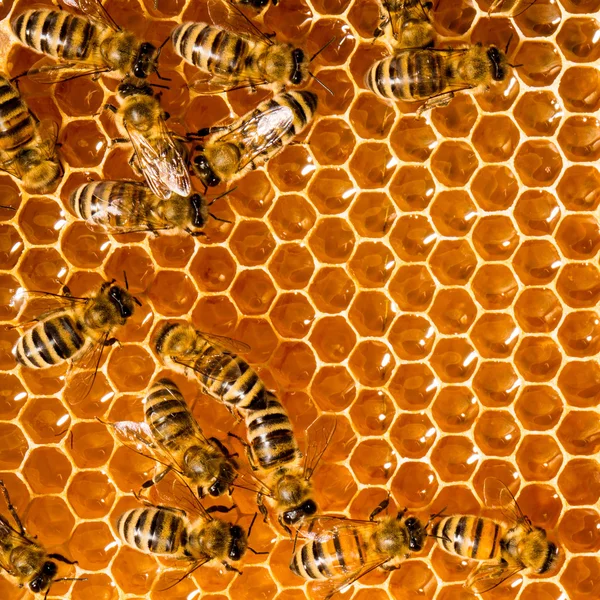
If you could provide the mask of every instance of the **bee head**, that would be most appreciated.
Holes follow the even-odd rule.
[[[314,500],[308,499],[298,506],[284,512],[282,516],[283,522],[287,525],[293,525],[307,517],[314,515],[317,511],[317,506]]]
[[[303,82],[306,77],[306,64],[304,52],[301,49],[297,48],[292,51],[292,61],[293,65],[290,80],[293,85],[297,85]]]
[[[192,218],[192,226],[199,229],[204,228],[209,216],[209,209],[203,197],[199,194],[193,194],[189,199],[192,211],[191,210]]]
[[[219,474],[217,478],[208,490],[209,494],[214,497],[220,496],[227,492],[235,478],[235,472],[233,466],[228,462],[223,462],[220,467]]]
[[[192,167],[195,173],[204,184],[209,187],[217,186],[220,182],[220,178],[215,174],[205,155],[202,153],[198,153],[194,158]]]
[[[23,175],[23,186],[30,194],[45,194],[51,192],[56,186],[63,173],[62,167],[59,161],[54,157],[43,158],[37,157],[29,163],[27,170]]]
[[[247,536],[244,530],[239,525],[232,525],[230,528],[230,543],[229,547],[228,558],[233,561],[239,561],[245,553],[247,549]]]
[[[124,319],[128,318],[133,314],[134,308],[134,299],[126,290],[116,285],[111,285],[108,292],[108,297],[110,301],[119,312],[120,316]]]
[[[506,77],[507,72],[506,65],[506,57],[496,46],[490,46],[487,51],[487,56],[491,65],[491,71],[493,80],[498,81],[503,81]]]
[[[425,536],[425,533],[420,521],[414,517],[409,517],[403,522],[409,534],[409,546],[411,551],[419,552],[422,549]]]
[[[55,577],[58,570],[57,565],[51,561],[46,561],[40,570],[30,582],[29,585],[30,590],[34,593],[41,593],[48,589]]]
[[[156,71],[157,51],[156,47],[152,44],[144,41],[140,46],[136,57],[133,64],[132,70],[133,74],[136,78],[145,79],[151,74]]]

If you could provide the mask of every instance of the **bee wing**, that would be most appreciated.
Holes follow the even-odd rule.
[[[16,155],[7,152],[3,150],[0,150],[0,170],[6,172],[15,177],[21,179],[21,172],[15,160]]]
[[[33,65],[27,74],[30,79],[38,83],[47,84],[52,84],[78,78],[84,76],[97,75],[111,70],[109,66],[103,63],[95,64],[74,61],[70,61],[57,63],[46,57],[44,57]]]
[[[159,122],[159,133],[150,140],[136,130],[125,123],[126,128],[140,167],[152,192],[161,199],[167,199],[174,193],[185,197],[189,196],[191,189],[191,182],[185,161],[172,138],[162,118]]]
[[[187,361],[179,359],[173,359],[175,363],[179,364],[192,370],[215,382],[235,383],[242,375],[242,372],[237,365],[230,365],[226,374],[222,373],[221,369],[218,369],[219,374],[215,375],[215,366],[219,364],[224,353],[215,353],[208,358],[204,359],[201,365],[197,364],[194,359]]]
[[[50,119],[44,119],[37,124],[36,129],[36,135],[38,142],[38,148],[43,155],[48,158],[55,155],[56,143],[58,135],[58,124]]]
[[[33,541],[17,532],[1,514],[0,517],[0,538],[3,548],[20,547],[32,545],[36,545]],[[4,569],[11,575],[15,575],[14,567],[9,559],[11,554],[9,551],[0,551],[0,567]]]
[[[504,562],[482,562],[471,572],[465,583],[465,587],[469,588],[477,593],[482,594],[495,588],[521,571],[522,567],[518,565],[510,565]]]
[[[261,31],[244,13],[236,4],[228,0],[208,0],[207,5],[208,12],[211,22],[216,26],[221,27],[230,31],[241,37],[251,40],[262,41],[272,45],[271,37],[275,34],[268,35]]]
[[[191,522],[199,518],[207,521],[212,519],[194,492],[183,478],[177,472],[175,477],[169,477],[149,489],[149,496],[152,502],[158,505],[167,506],[183,510]]]
[[[377,521],[349,519],[343,515],[332,515],[328,514],[314,517],[306,521],[307,528],[297,528],[298,537],[326,542],[338,536],[347,535],[353,531],[357,531],[362,533],[366,536],[370,535],[378,525]]]
[[[486,505],[491,508],[499,508],[502,512],[506,520],[511,524],[515,524],[518,522],[527,522],[528,520],[521,510],[514,496],[508,487],[503,482],[496,478],[492,477],[488,477],[484,482],[484,500]]]
[[[188,81],[188,87],[199,95],[205,95],[223,93],[239,89],[251,87],[257,87],[268,83],[264,80],[248,78],[236,78],[233,82],[230,75],[225,73],[213,75],[205,72],[198,72]]]
[[[98,0],[64,0],[65,4],[77,9],[90,18],[116,31],[120,31],[121,28],[118,26],[106,10]]]
[[[198,332],[201,336],[212,344],[226,350],[235,352],[236,353],[245,353],[250,351],[251,347],[247,344],[238,340],[235,340],[231,338],[214,334],[210,334],[203,332]]]

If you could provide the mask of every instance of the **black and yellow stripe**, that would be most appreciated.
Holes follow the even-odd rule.
[[[18,91],[5,76],[0,75],[0,149],[9,152],[16,150],[32,141],[35,134],[35,130],[34,121],[27,107],[21,99]]]
[[[491,519],[473,516],[455,515],[442,518],[436,522],[432,529],[432,535],[437,538],[438,545],[446,551],[469,559],[480,560],[491,560],[500,556],[501,552],[502,526]]]

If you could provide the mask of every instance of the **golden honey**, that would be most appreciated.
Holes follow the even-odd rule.
[[[0,175],[1,203],[19,211],[0,209],[0,472],[29,531],[50,550],[77,560],[86,580],[53,585],[50,597],[84,600],[142,599],[301,600],[316,593],[287,569],[293,543],[262,522],[256,524],[250,544],[258,550],[273,550],[268,557],[248,555],[241,576],[204,566],[173,589],[165,592],[165,563],[116,543],[114,517],[137,504],[130,494],[149,477],[154,463],[118,445],[96,417],[112,420],[142,420],[141,398],[155,376],[174,376],[206,433],[225,439],[228,431],[244,432],[225,408],[199,393],[197,383],[163,369],[148,342],[165,320],[188,316],[199,330],[238,339],[252,346],[246,357],[287,407],[302,445],[336,423],[336,435],[313,479],[321,509],[364,519],[390,490],[394,507],[407,507],[425,520],[435,511],[480,513],[486,477],[515,482],[521,508],[559,544],[565,554],[555,575],[499,587],[486,595],[487,600],[592,600],[600,597],[600,462],[600,368],[596,360],[600,346],[600,273],[598,269],[600,174],[594,163],[600,158],[599,0],[540,0],[518,17],[487,16],[490,0],[436,2],[432,16],[438,38],[508,45],[509,60],[517,66],[506,81],[476,95],[461,93],[448,105],[416,118],[413,105],[388,102],[367,92],[362,78],[371,64],[389,54],[383,40],[371,41],[381,12],[376,0],[283,0],[266,10],[258,26],[304,48],[309,55],[335,38],[310,66],[332,95],[312,80],[308,87],[320,96],[317,121],[301,140],[237,182],[236,188],[210,208],[222,221],[209,221],[205,237],[125,235],[109,236],[75,221],[69,210],[69,193],[87,180],[133,178],[127,145],[110,146],[118,131],[103,104],[114,101],[115,80],[81,78],[45,88],[22,78],[19,89],[36,116],[58,121],[65,178],[53,197],[27,196],[8,175]],[[117,335],[122,343],[108,350],[91,393],[83,399],[63,367],[34,372],[18,369],[10,351],[19,334],[9,324],[34,317],[48,307],[39,298],[24,303],[19,288],[59,293],[64,282],[77,297],[97,287],[103,279],[123,278],[144,304]],[[473,565],[429,544],[394,573],[372,572],[341,597],[359,600],[470,600],[476,597],[462,586]],[[195,131],[248,112],[267,96],[264,89],[200,98],[184,85],[195,69],[181,63],[168,43],[161,56],[161,74],[172,79],[160,97],[175,132]],[[180,21],[207,19],[206,3],[182,0],[106,1],[106,7],[120,25],[159,45]],[[31,5],[29,0],[0,2],[0,56],[9,77],[27,70],[39,57],[14,42],[8,31],[8,18]],[[236,489],[234,519],[256,512],[253,495]],[[19,600],[29,595],[0,577],[0,598]]]

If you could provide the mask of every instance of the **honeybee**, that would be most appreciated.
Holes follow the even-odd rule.
[[[54,188],[62,174],[62,169],[56,153],[57,125],[51,121],[38,121],[23,102],[18,91],[7,78],[0,74],[0,169],[7,172],[22,181],[23,186],[28,192],[36,194],[46,194]]]
[[[237,465],[224,445],[216,438],[205,438],[195,418],[186,403],[177,385],[171,380],[164,378],[155,382],[144,400],[144,423],[125,421],[110,424],[122,440],[142,445],[165,469],[156,473],[153,479],[143,484],[143,488],[147,488],[161,481],[169,471],[173,470],[197,490],[198,496],[202,499],[206,492],[212,496],[219,496],[229,491],[236,476]]]
[[[164,200],[170,199],[173,193],[187,198],[191,191],[191,183],[186,162],[186,153],[168,130],[165,120],[166,116],[148,83],[138,85],[123,81],[117,88],[117,98],[120,104],[119,108],[109,104],[105,106],[116,114],[118,126],[127,135],[127,139],[118,139],[113,142],[131,142],[134,152],[130,163],[144,177],[153,194]]]
[[[11,23],[12,30],[21,43],[38,52],[63,62],[48,64],[45,60],[35,65],[28,74],[37,81],[44,83],[53,83],[88,75],[110,74],[116,77],[131,77],[143,80],[153,73],[157,73],[157,64],[160,52],[153,44],[139,41],[133,33],[120,29],[98,0],[67,0],[67,4],[79,9],[86,17],[77,16],[68,12],[45,9],[30,9],[18,15]]]
[[[92,225],[96,225],[111,233],[152,232],[182,230],[193,236],[204,235],[203,230],[210,216],[216,220],[222,220],[210,212],[210,208],[222,195],[207,203],[203,196],[196,193],[186,197],[174,194],[167,200],[163,200],[155,195],[148,187],[141,183],[130,181],[96,181],[81,185],[70,194],[70,205],[77,216]]]
[[[425,529],[415,516],[406,516],[406,508],[395,516],[386,516],[379,520],[375,520],[376,516],[389,505],[389,499],[385,498],[373,511],[368,521],[357,521],[345,518],[329,517],[318,517],[310,521],[309,535],[312,539],[294,551],[290,566],[291,571],[304,579],[318,581],[317,590],[326,593],[325,598],[329,599],[338,592],[343,591],[367,573],[379,567],[385,570],[394,570],[400,568],[402,561],[422,549],[426,536]],[[313,533],[316,525],[317,532]]]
[[[48,554],[44,548],[36,541],[28,536],[15,508],[11,503],[9,493],[3,482],[0,480],[0,488],[12,517],[16,525],[16,528],[11,525],[6,517],[0,514],[0,567],[18,582],[19,587],[27,586],[31,592],[37,594],[44,593],[46,597],[52,584],[61,581],[69,581],[86,580],[81,578],[57,578],[58,568],[55,560],[71,565],[77,564],[77,561],[71,561],[60,554],[54,553]]]
[[[388,16],[383,16],[379,26],[374,32],[374,37],[380,37],[388,30],[393,44],[397,49],[408,48],[423,48],[433,45],[434,37],[434,30],[429,16],[434,3],[420,0],[383,0],[382,4]]]
[[[487,478],[484,483],[484,499],[488,506],[500,506],[507,521],[507,525],[501,524],[489,518],[459,515],[443,517],[433,525],[431,535],[436,538],[439,546],[446,551],[466,558],[483,561],[470,574],[465,585],[478,593],[484,593],[498,586],[521,571],[525,571],[536,574],[544,574],[549,572],[558,561],[559,551],[556,545],[547,539],[545,529],[533,526],[530,519],[522,513],[514,497],[506,485],[494,478]]]
[[[196,152],[192,159],[192,170],[205,186],[215,186],[222,182],[229,182],[243,175],[247,170],[254,169],[265,163],[307,127],[312,120],[317,106],[317,95],[308,91],[292,91],[281,93],[259,104],[256,109],[225,127],[209,128],[198,131],[195,137],[211,136],[201,145],[195,147]]]
[[[513,17],[517,17],[526,11],[538,1],[536,0],[494,0],[488,10],[488,15],[497,14],[505,15]]]
[[[366,74],[365,83],[370,90],[382,97],[409,102],[427,100],[417,111],[418,116],[425,110],[448,105],[455,93],[465,90],[484,87],[493,81],[502,81],[506,79],[509,65],[505,53],[494,45],[485,47],[480,44],[462,48],[434,49],[430,48],[402,50],[390,57],[385,58],[375,63]]]
[[[89,297],[73,297],[67,287],[63,286],[63,295],[43,294],[61,299],[62,306],[41,315],[32,322],[36,323],[18,339],[13,349],[13,353],[18,363],[29,368],[47,368],[68,361],[80,368],[94,368],[94,377],[98,369],[104,348],[113,344],[118,340],[111,335],[117,328],[124,325],[134,311],[135,304],[142,306],[140,301],[124,289],[115,284],[115,280],[104,282],[97,293]]]
[[[205,393],[224,403],[231,410],[243,410],[248,411],[259,410],[266,407],[267,394],[264,384],[257,374],[243,359],[236,355],[234,351],[246,352],[250,349],[246,344],[227,338],[197,331],[188,323],[166,323],[159,332],[154,342],[155,349],[164,364],[177,371],[185,373],[190,370],[195,373]]]
[[[192,79],[190,85],[197,93],[206,94],[247,87],[254,88],[261,85],[274,83],[283,86],[304,84],[309,74],[309,59],[301,49],[288,44],[275,42],[256,27],[239,9],[235,4],[221,0],[214,0],[207,5],[212,19],[217,25],[190,22],[184,23],[173,30],[171,37],[175,52],[190,64],[199,68],[202,72]],[[222,27],[225,22],[227,28]]]

